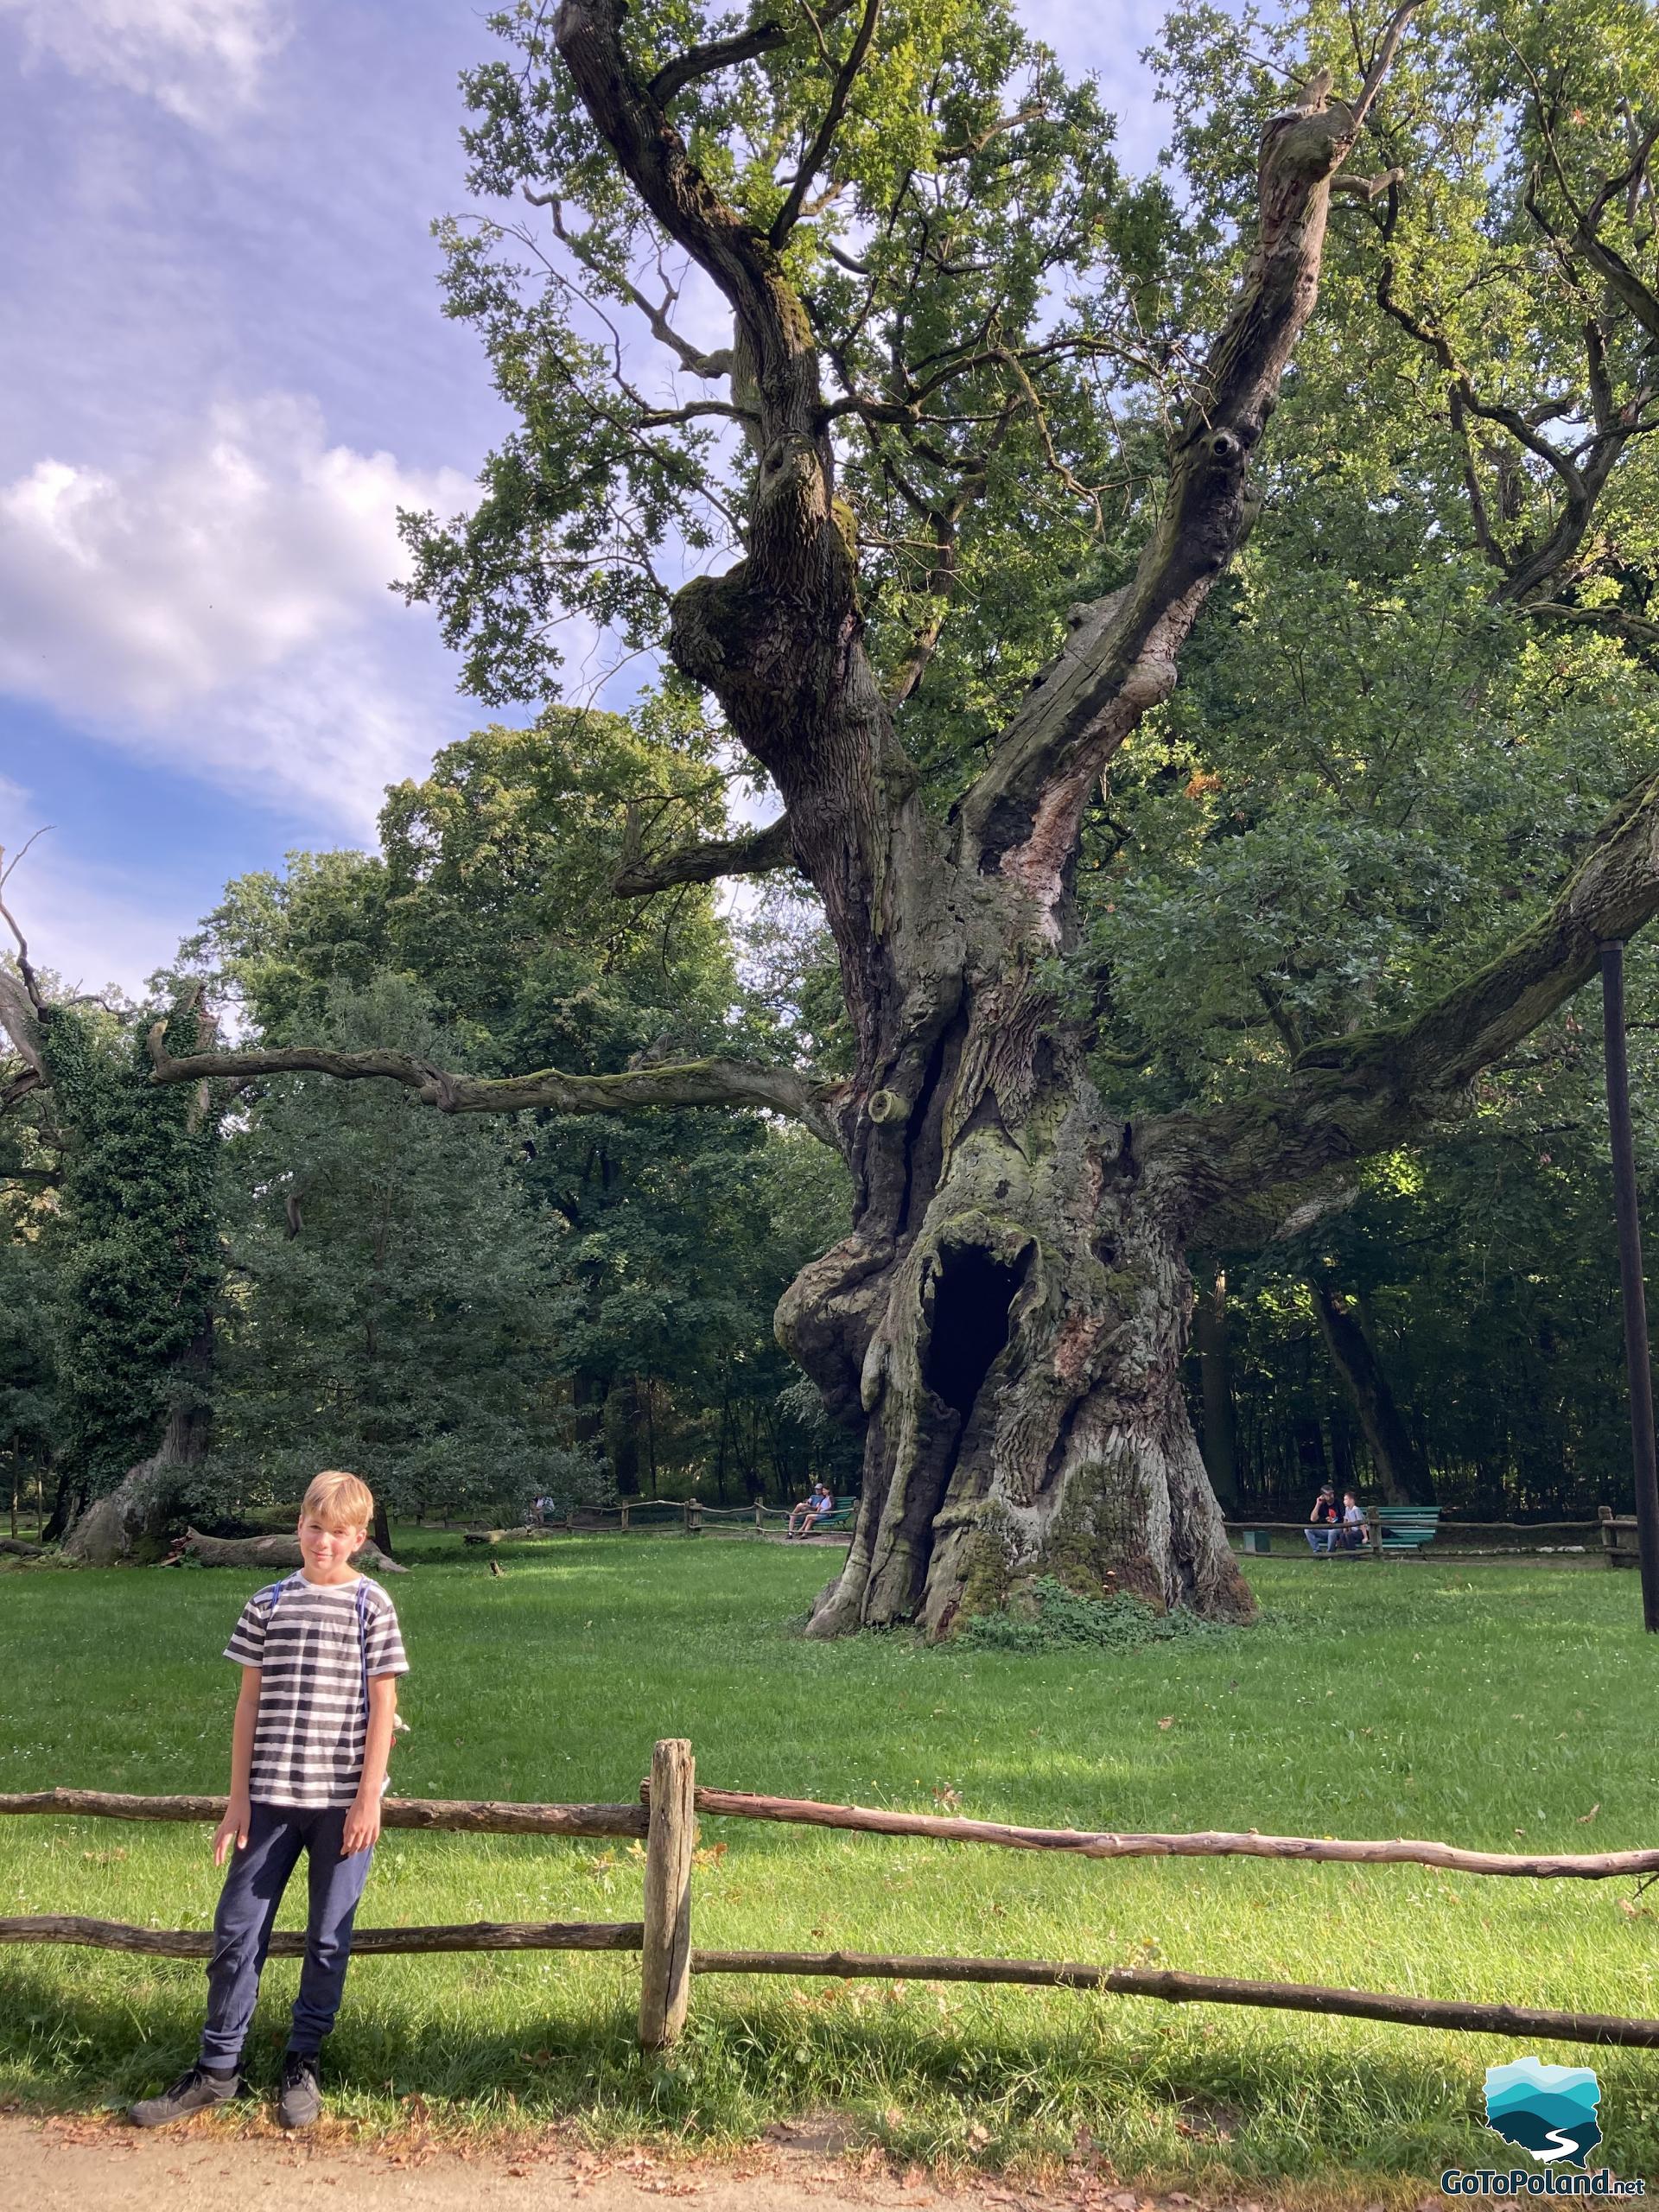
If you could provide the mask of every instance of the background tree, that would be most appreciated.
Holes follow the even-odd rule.
[[[315,1030],[331,999],[392,969],[410,978],[474,1064],[500,1068],[534,1059],[601,1074],[690,1046],[776,1031],[790,1009],[742,982],[728,931],[699,885],[646,906],[618,904],[609,889],[629,841],[627,809],[718,805],[720,778],[613,717],[553,711],[531,730],[487,729],[442,753],[429,777],[389,793],[379,855],[296,855],[284,875],[238,878],[187,955],[218,990],[234,990],[256,1032],[276,1045]],[[674,1127],[616,1117],[563,1116],[543,1109],[520,1122],[506,1172],[543,1217],[547,1379],[569,1399],[570,1441],[603,1454],[619,1489],[685,1494],[706,1468],[719,1498],[777,1493],[800,1484],[827,1445],[777,1402],[793,1370],[773,1341],[770,1316],[781,1285],[838,1226],[845,1203],[840,1168],[808,1140],[753,1115],[693,1114]],[[245,1151],[231,1165],[245,1182]]]
[[[1164,42],[1188,206],[1119,179],[1103,116],[995,2],[790,9],[734,29],[686,7],[571,0],[501,19],[514,55],[471,79],[476,185],[532,212],[449,231],[453,311],[476,321],[520,420],[464,523],[411,519],[416,575],[486,698],[540,690],[554,615],[573,607],[665,654],[783,799],[781,825],[626,856],[618,887],[637,897],[791,861],[817,891],[837,955],[850,1055],[843,1075],[713,1052],[608,1073],[461,1076],[415,1056],[287,1049],[155,1058],[163,1081],[294,1069],[391,1078],[447,1111],[762,1106],[792,1115],[843,1153],[852,1178],[852,1231],[800,1274],[779,1310],[787,1345],[864,1441],[863,1503],[845,1572],[814,1614],[815,1633],[919,1616],[933,1633],[1038,1571],[1230,1615],[1248,1610],[1189,1426],[1179,1377],[1192,1306],[1186,1247],[1234,1248],[1351,1185],[1357,1163],[1418,1141],[1564,1004],[1658,902],[1648,642],[1654,245],[1647,213],[1654,25],[1618,8],[1451,4],[1401,46],[1412,12],[1315,5],[1264,27],[1187,9]],[[676,321],[683,264],[697,269],[732,313],[732,346],[704,353]],[[1213,667],[1201,729],[1168,708],[1181,656]],[[1161,945],[1193,969],[1212,908],[1222,958],[1192,1004]],[[1459,868],[1490,882],[1503,839],[1511,900],[1459,902]],[[657,342],[667,377],[598,334],[608,323]],[[1140,872],[1142,821],[1162,826],[1165,869]]]
[[[594,1497],[601,1484],[593,1454],[575,1449],[556,1380],[559,1302],[550,1298],[552,1226],[518,1184],[509,1163],[513,1132],[424,1116],[405,1093],[373,1087],[341,1100],[316,1077],[276,1084],[254,1103],[226,1148],[227,1226],[232,1271],[227,1318],[223,1414],[225,1474],[245,1493],[250,1468],[276,1497],[296,1497],[319,1465],[342,1464],[362,1474],[377,1495],[377,1541],[388,1548],[390,1515],[435,1510],[522,1516],[536,1494]],[[321,1033],[340,1047],[431,1053],[445,1041],[411,982],[382,975],[360,990],[336,982],[321,1014]]]

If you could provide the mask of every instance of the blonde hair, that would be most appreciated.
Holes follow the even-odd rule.
[[[374,1499],[368,1487],[355,1475],[343,1471],[324,1471],[315,1477],[307,1490],[302,1509],[302,1517],[310,1516],[332,1532],[352,1528],[368,1529],[374,1518]]]

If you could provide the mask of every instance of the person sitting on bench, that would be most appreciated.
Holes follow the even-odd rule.
[[[1351,1490],[1344,1491],[1339,1544],[1345,1550],[1357,1550],[1368,1548],[1370,1539],[1365,1511],[1357,1501],[1356,1494]]]
[[[825,1484],[820,1480],[816,1482],[808,1499],[799,1503],[792,1509],[786,1534],[791,1537],[807,1535],[817,1521],[833,1510],[834,1501]]]
[[[1321,1487],[1308,1517],[1308,1525],[1305,1532],[1311,1549],[1315,1554],[1327,1554],[1334,1549],[1337,1540],[1337,1525],[1339,1518],[1332,1487],[1328,1484]]]

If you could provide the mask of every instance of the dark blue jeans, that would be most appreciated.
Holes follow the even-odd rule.
[[[233,1853],[214,1919],[214,1948],[208,1968],[208,2005],[200,2048],[201,2063],[222,2070],[237,2065],[251,2018],[276,1914],[302,1850],[308,1859],[308,1908],[305,1953],[287,2048],[315,2056],[334,2022],[348,1966],[353,1917],[369,1872],[372,1850],[343,1858],[340,1848],[347,1808],[284,1808],[255,1802],[251,1808],[247,1847]]]

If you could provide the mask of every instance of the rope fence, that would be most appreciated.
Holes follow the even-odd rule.
[[[694,1948],[691,1942],[692,1880],[697,1815],[1062,1853],[1098,1859],[1148,1857],[1244,1857],[1298,1862],[1422,1866],[1476,1876],[1591,1880],[1659,1875],[1659,1850],[1529,1855],[1471,1850],[1433,1840],[1308,1838],[1226,1831],[1141,1834],[1043,1828],[697,1787],[689,1741],[659,1740],[638,1804],[553,1804],[388,1798],[381,1809],[385,1828],[645,1839],[643,1918],[627,1923],[478,1923],[358,1929],[352,1946],[360,1955],[540,1950],[639,1953],[642,1962],[639,2038],[647,2050],[671,2045],[685,2024],[692,1975],[722,1974],[874,1979],[1079,1989],[1173,2003],[1214,2004],[1371,2019],[1403,2025],[1659,2050],[1659,2021],[1497,2004],[1068,1961]],[[179,1958],[209,1957],[211,1933],[142,1928],[75,1915],[0,1917],[0,1943],[60,1944]],[[203,1796],[149,1796],[62,1788],[0,1796],[0,1815],[82,1815],[132,1821],[217,1822],[226,1801]],[[271,1940],[274,1956],[302,1955],[304,1936],[286,1930]]]

